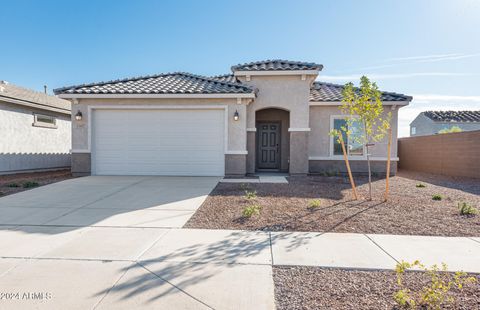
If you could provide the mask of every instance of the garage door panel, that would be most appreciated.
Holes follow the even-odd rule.
[[[224,110],[165,110],[98,110],[93,113],[92,166],[95,174],[182,175],[201,175],[220,176],[224,174]]]

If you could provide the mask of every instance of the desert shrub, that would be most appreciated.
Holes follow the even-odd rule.
[[[27,181],[23,183],[23,188],[31,188],[39,186],[39,183],[35,181]]]
[[[477,281],[475,277],[469,277],[465,272],[447,273],[447,265],[443,263],[441,270],[436,264],[429,268],[417,261],[411,263],[405,262],[397,263],[395,270],[397,277],[397,285],[400,289],[393,296],[396,303],[401,307],[405,309],[441,309],[445,304],[455,304],[455,296],[451,291],[452,287],[462,291],[464,285],[472,284]],[[416,290],[408,287],[404,280],[406,270],[417,267],[425,272],[430,280],[425,282],[424,286]]]
[[[252,205],[245,207],[243,211],[242,210],[242,215],[249,218],[253,216],[253,215],[257,215],[261,213],[260,212],[262,208],[262,206],[255,204],[256,205]]]
[[[309,208],[317,208],[321,206],[321,201],[318,199],[314,199],[310,201],[309,204]]]
[[[20,185],[16,183],[9,183],[5,186],[9,187],[14,188],[20,187]]]
[[[432,200],[439,201],[440,201],[444,198],[440,195],[436,194],[432,196]]]
[[[337,171],[329,170],[330,171],[326,171],[325,174],[327,177],[331,177],[336,176],[339,174]]]
[[[463,215],[467,215],[469,216],[477,214],[479,211],[479,210],[466,202],[463,202],[458,204],[460,214]]]
[[[250,189],[250,185],[247,183],[241,183],[240,185],[240,189],[244,191],[246,191]]]
[[[245,191],[245,197],[248,199],[254,199],[258,196],[257,195],[256,191],[246,190]]]
[[[420,183],[416,184],[416,187],[419,188],[425,188],[426,186],[426,185],[422,183]]]

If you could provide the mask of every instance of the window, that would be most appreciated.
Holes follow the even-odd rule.
[[[411,135],[415,135],[416,133],[416,127],[411,127]]]
[[[342,131],[342,135],[347,149],[348,156],[363,156],[364,152],[363,145],[357,142],[355,138],[356,136],[360,136],[362,133],[362,127],[361,123],[355,121],[351,124],[351,128],[346,128],[351,131],[350,140],[347,136],[342,130],[342,127],[348,127],[347,120],[344,118],[333,118],[333,129]],[[343,153],[341,145],[337,138],[332,137],[333,141],[333,156],[339,156],[343,155]]]
[[[34,114],[34,121],[32,125],[36,127],[42,127],[53,128],[57,128],[56,123],[56,119],[55,117],[41,114]]]

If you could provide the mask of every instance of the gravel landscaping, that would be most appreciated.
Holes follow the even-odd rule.
[[[277,310],[308,309],[354,309],[358,310],[369,309],[398,309],[393,299],[393,295],[398,289],[396,282],[396,276],[394,271],[359,271],[321,268],[317,267],[282,267],[273,267],[273,275],[275,287],[275,297]],[[455,289],[451,290],[457,300],[453,306],[446,306],[441,309],[480,309],[480,275],[473,275],[478,279],[477,283],[466,285],[462,291]],[[428,283],[429,279],[423,272],[407,272],[405,276],[405,283],[412,283],[414,289],[420,289],[424,283]]]
[[[16,193],[34,188],[52,183],[59,182],[68,179],[72,178],[70,170],[60,170],[56,171],[50,171],[29,173],[25,173],[5,175],[0,175],[0,197]]]
[[[389,202],[383,202],[385,180],[376,180],[373,184],[374,200],[369,202],[364,199],[353,201],[349,183],[345,178],[316,176],[302,177],[289,177],[289,184],[257,184],[219,183],[203,204],[186,224],[185,228],[258,230],[281,231],[318,231],[387,234],[455,236],[480,236],[480,214],[469,216],[459,214],[458,203],[465,202],[480,209],[480,179],[464,179],[404,172],[400,172],[396,177],[391,178],[390,197]],[[363,198],[367,196],[368,186],[366,179],[357,177],[355,181],[359,184],[358,191]],[[259,208],[249,218],[243,215],[244,209],[255,204]],[[439,200],[432,199],[436,194],[440,196]],[[247,198],[246,191],[254,194]]]

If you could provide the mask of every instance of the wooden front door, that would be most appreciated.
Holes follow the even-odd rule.
[[[264,122],[258,123],[257,150],[257,169],[280,169],[280,127],[280,123],[274,122]]]

